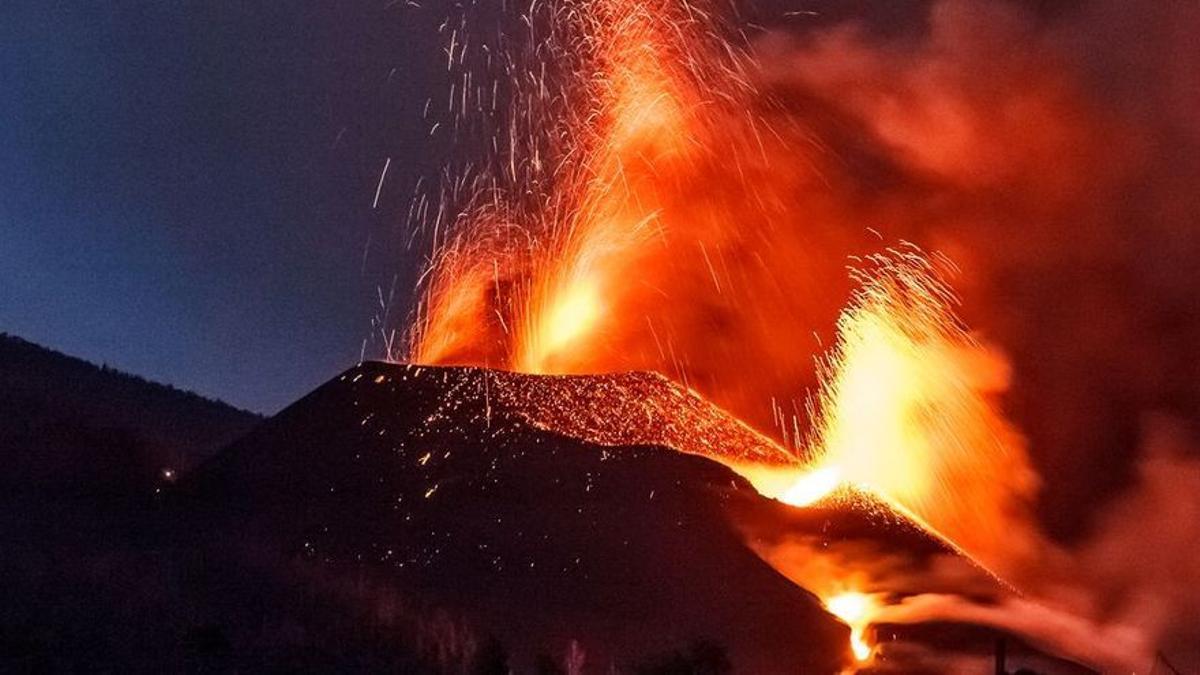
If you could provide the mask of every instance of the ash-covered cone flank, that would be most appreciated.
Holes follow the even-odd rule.
[[[229,627],[229,666],[418,672],[489,672],[482,663],[502,645],[513,673],[558,672],[565,662],[584,663],[583,673],[702,672],[727,657],[736,673],[835,673],[851,663],[849,629],[826,612],[811,591],[826,597],[843,579],[821,577],[829,563],[850,555],[857,571],[911,577],[892,592],[925,593],[936,569],[984,597],[1004,592],[994,581],[909,520],[868,496],[798,510],[759,495],[746,480],[710,458],[773,465],[793,461],[784,451],[708,402],[658,375],[639,373],[569,377],[533,376],[481,369],[364,363],[349,370],[266,422],[176,485],[165,511],[176,540],[169,574],[183,577],[182,608],[167,613],[186,625]],[[952,653],[986,659],[998,634],[990,629],[941,623],[928,627],[878,626],[878,655],[869,672],[924,672],[930,657]],[[1039,672],[1079,672],[1055,663]],[[718,646],[688,650],[699,639]],[[1015,643],[1009,653],[1037,654]]]
[[[847,661],[847,628],[825,613],[816,599],[777,573],[744,544],[730,512],[766,508],[750,485],[720,464],[643,442],[668,441],[681,446],[727,443],[756,460],[770,461],[771,444],[754,444],[755,433],[659,376],[637,374],[580,378],[547,378],[466,368],[437,368],[367,363],[354,368],[310,394],[231,447],[179,486],[179,498],[192,513],[187,529],[199,537],[218,537],[227,548],[280,552],[304,560],[314,584],[354,578],[356,591],[343,594],[347,603],[379,604],[376,614],[414,613],[416,647],[449,660],[456,648],[445,625],[462,626],[471,636],[493,636],[511,651],[511,665],[528,668],[540,654],[559,656],[576,640],[592,673],[639,663],[703,637],[720,643],[738,672],[834,673]],[[560,425],[566,412],[576,430],[609,429],[611,446],[585,442],[541,427]]]

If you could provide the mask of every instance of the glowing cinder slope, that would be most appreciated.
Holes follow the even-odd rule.
[[[497,401],[537,427],[603,445],[659,445],[683,452],[716,458],[726,461],[775,465],[796,463],[796,459],[779,446],[692,391],[657,373],[633,372],[586,376],[533,376],[514,373],[489,371],[486,375],[494,389]]]

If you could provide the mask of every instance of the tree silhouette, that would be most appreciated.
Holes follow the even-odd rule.
[[[637,675],[729,675],[733,670],[725,649],[720,645],[710,640],[702,639],[694,642],[685,650],[672,652],[636,669]]]
[[[488,636],[475,652],[470,669],[471,675],[508,675],[509,671],[508,662],[508,654],[504,647],[495,637]]]

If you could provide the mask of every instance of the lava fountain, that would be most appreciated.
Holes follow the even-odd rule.
[[[812,422],[812,467],[778,498],[798,506],[812,504],[845,485],[874,493],[991,568],[1004,571],[1036,541],[1032,531],[1022,531],[1030,521],[1028,510],[1037,487],[1037,478],[1027,464],[1022,438],[1004,416],[997,399],[1008,386],[1008,366],[1001,356],[971,337],[954,314],[955,297],[927,259],[912,249],[874,257],[858,273],[862,285],[838,322],[838,341],[822,363],[822,380]]]
[[[593,3],[565,2],[529,11],[528,25],[549,24],[548,35],[528,60],[555,63],[561,72],[546,75],[544,67],[517,75],[508,85],[516,92],[511,124],[492,145],[506,150],[492,160],[495,168],[475,192],[486,200],[468,207],[447,241],[437,242],[410,350],[414,362],[500,366],[527,373],[587,373],[617,323],[626,323],[628,298],[645,290],[631,280],[664,233],[660,215],[676,195],[670,186],[698,159],[701,146],[698,88],[705,68],[684,48],[700,42],[690,33],[698,24],[691,8],[668,1],[605,0]]]
[[[812,270],[833,264],[807,237],[802,223],[779,221],[795,215],[786,205],[812,171],[798,147],[805,134],[769,123],[748,105],[753,77],[748,58],[721,38],[709,12],[699,4],[657,0],[565,1],[531,10],[526,25],[553,27],[535,44],[527,70],[511,69],[514,109],[492,143],[491,169],[472,188],[456,222],[441,235],[424,282],[407,359],[416,363],[490,366],[543,375],[653,369],[682,381],[746,418],[768,407],[776,435],[779,458],[808,457],[803,465],[750,468],[739,462],[738,447],[705,453],[748,476],[765,493],[797,506],[814,503],[842,489],[868,491],[992,569],[1003,572],[1023,540],[1016,531],[1036,487],[1020,437],[1005,419],[996,400],[1008,385],[1005,360],[969,335],[954,313],[955,301],[939,269],[913,246],[866,257],[854,275],[859,287],[838,320],[836,344],[818,366],[819,386],[806,417],[760,395],[778,385],[773,371],[798,371],[810,360],[800,338],[814,330]],[[870,658],[866,629],[881,599],[851,587],[817,591],[831,612],[850,624],[855,657]],[[771,364],[758,370],[741,367],[742,361]],[[556,75],[533,63],[558,63]]]

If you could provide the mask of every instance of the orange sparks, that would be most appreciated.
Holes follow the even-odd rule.
[[[697,19],[700,7],[671,0],[568,2],[553,7],[532,5],[527,21],[531,31],[549,31],[537,40],[530,72],[514,76],[514,122],[496,132],[491,172],[477,180],[448,235],[442,230],[426,277],[409,356],[417,362],[505,367],[524,372],[568,374],[613,369],[605,358],[612,343],[647,325],[632,307],[648,294],[658,294],[663,266],[657,263],[673,228],[687,234],[676,205],[711,151],[705,113],[714,107],[704,96],[718,75],[720,60],[701,55],[709,39]],[[456,206],[442,205],[438,223]],[[554,72],[546,73],[545,61],[554,62]]]
[[[550,244],[534,254],[533,279],[526,302],[516,309],[521,316],[515,340],[515,369],[525,372],[577,372],[576,364],[591,356],[600,342],[595,334],[604,330],[604,303],[630,289],[628,276],[653,235],[661,202],[659,172],[678,159],[688,133],[688,121],[681,106],[686,87],[666,64],[674,49],[663,35],[676,11],[623,0],[605,0],[593,9],[596,25],[591,44],[599,45],[595,66],[601,74],[593,89],[597,111],[591,128],[572,130],[587,140],[570,149],[581,158],[578,179],[561,186],[552,197],[563,200],[569,210],[563,222],[551,223]]]
[[[804,313],[798,299],[812,294],[805,269],[820,260],[778,255],[771,203],[787,199],[794,186],[777,175],[797,163],[778,128],[764,134],[754,117],[739,118],[751,77],[736,49],[719,49],[702,7],[665,0],[607,0],[546,8],[553,29],[535,55],[559,60],[564,71],[553,77],[542,70],[514,78],[514,121],[490,182],[481,186],[434,256],[417,317],[411,359],[423,363],[482,365],[535,373],[564,374],[652,368],[689,384],[698,360],[697,389],[763,429],[764,390],[801,397],[806,358],[797,354],[797,324],[781,325],[778,318]],[[869,490],[991,566],[1001,557],[997,542],[1013,547],[1009,516],[1026,508],[1037,485],[1019,439],[994,400],[1008,387],[1005,361],[965,333],[953,311],[956,300],[930,264],[913,248],[872,259],[859,276],[860,287],[837,322],[837,342],[818,372],[820,384],[810,420],[771,404],[772,422],[783,443],[810,457],[808,472],[789,486],[774,486],[769,493],[797,506],[819,502],[844,486]]]

